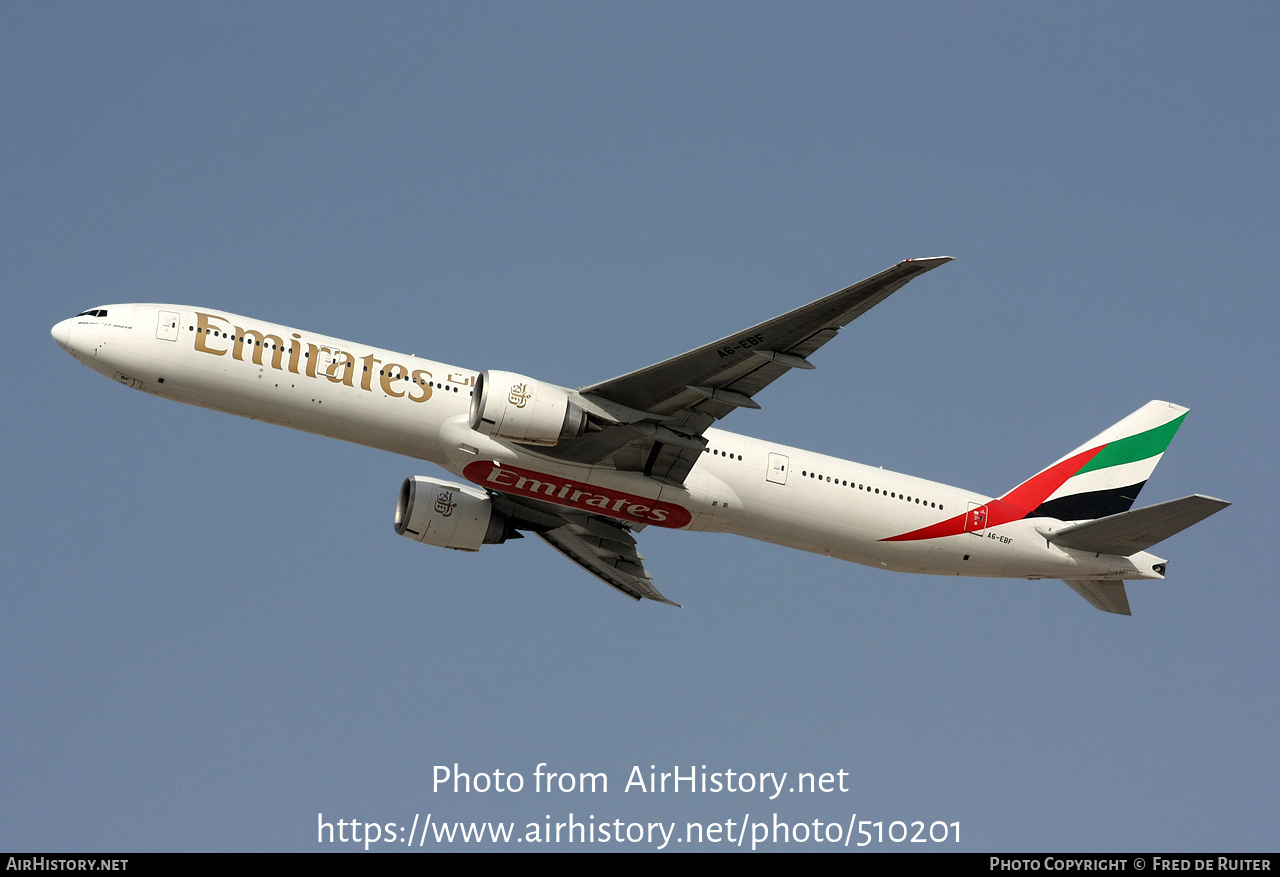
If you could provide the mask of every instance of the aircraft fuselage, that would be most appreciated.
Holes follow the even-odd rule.
[[[706,429],[707,448],[680,487],[611,466],[568,464],[529,446],[493,438],[471,429],[468,417],[477,371],[213,310],[162,304],[108,305],[54,326],[54,339],[82,363],[122,383],[160,397],[298,429],[429,461],[486,490],[537,500],[619,520],[628,525],[731,533],[880,568],[909,572],[1019,578],[1116,579],[1164,578],[1155,568],[1162,560],[1144,551],[1129,557],[1094,554],[1051,544],[1042,534],[1063,522],[1050,518],[1021,518],[988,526],[984,515],[992,497],[919,478],[716,429]],[[973,511],[960,532],[925,539],[909,535]]]

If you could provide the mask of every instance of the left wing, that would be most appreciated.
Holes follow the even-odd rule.
[[[531,530],[550,545],[593,575],[620,592],[636,600],[645,598],[675,606],[681,605],[668,599],[655,587],[643,564],[632,529],[618,521],[600,516],[570,510],[548,503],[508,494],[491,494],[495,506],[514,522],[516,528]]]
[[[916,277],[950,260],[950,256],[906,260],[879,274],[802,307],[674,358],[579,390],[578,395],[601,421],[615,424],[539,452],[568,461],[593,464],[612,458],[615,468],[641,472],[668,483],[681,485],[707,443],[701,436],[710,425],[739,407],[760,408],[752,397],[792,368],[813,369],[806,358],[836,336],[838,331]]]
[[[622,525],[597,516],[585,516],[584,520],[577,522],[570,521],[560,527],[538,534],[543,540],[595,576],[624,594],[638,601],[644,598],[679,607],[681,605],[668,599],[654,586],[643,565],[643,556],[638,553],[634,535]]]

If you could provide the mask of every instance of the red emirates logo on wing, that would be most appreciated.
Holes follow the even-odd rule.
[[[488,461],[475,461],[464,468],[464,476],[476,484],[489,489],[570,507],[623,520],[671,528],[683,528],[692,521],[691,513],[681,506],[570,479]]]

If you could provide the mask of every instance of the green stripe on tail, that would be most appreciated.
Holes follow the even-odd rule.
[[[1164,453],[1186,416],[1186,412],[1165,424],[1135,435],[1113,441],[1106,445],[1094,458],[1075,474],[1079,474],[1146,459]]]

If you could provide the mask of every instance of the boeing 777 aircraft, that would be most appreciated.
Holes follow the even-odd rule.
[[[646,526],[733,533],[884,569],[921,573],[1062,580],[1098,609],[1129,615],[1125,580],[1163,579],[1167,563],[1146,549],[1230,504],[1199,494],[1134,510],[1133,503],[1187,413],[1185,407],[1153,400],[998,498],[720,430],[712,425],[739,408],[759,408],[756,394],[787,372],[814,368],[808,358],[846,326],[916,277],[950,260],[939,257],[909,260],[817,301],[682,355],[600,383],[572,390],[506,371],[479,372],[209,309],[157,303],[95,306],[52,327],[53,338],[80,362],[130,387],[170,399],[375,447],[438,464],[470,485],[419,475],[404,480],[395,511],[395,532],[428,545],[472,551],[531,532],[608,585],[633,598],[672,603],[653,584],[637,549],[636,534]]]

